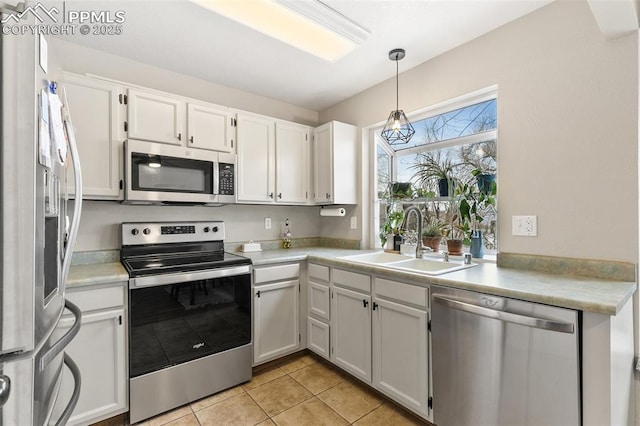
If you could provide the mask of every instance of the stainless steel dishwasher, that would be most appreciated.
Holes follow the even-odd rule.
[[[580,356],[579,317],[577,311],[466,291],[432,286],[432,314],[433,404],[434,421],[439,426],[494,425],[555,425],[564,426],[581,424],[580,387]]]

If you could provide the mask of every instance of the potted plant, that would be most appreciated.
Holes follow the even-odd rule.
[[[423,245],[431,248],[434,252],[438,252],[443,233],[442,224],[434,221],[429,221],[424,224],[422,235],[422,239]]]
[[[433,191],[437,186],[440,196],[448,196],[451,189],[453,177],[452,171],[456,165],[453,162],[447,155],[443,156],[441,151],[430,151],[432,152],[419,153],[416,163],[411,168],[415,170],[413,177],[423,188],[427,188]]]
[[[390,211],[387,215],[387,219],[381,228],[379,236],[383,247],[387,247],[388,250],[399,251],[400,247],[402,231],[401,227],[404,217],[404,213],[401,209],[400,211]],[[387,244],[392,241],[392,244]]]
[[[496,186],[495,177],[496,179],[495,171],[491,172],[481,168],[476,168],[470,173],[475,177],[477,184],[478,190],[482,193],[487,195],[493,193],[494,196],[496,191]]]
[[[479,190],[477,193],[475,188],[478,183],[476,175],[476,181],[462,184],[457,188],[456,193],[459,198],[458,205],[458,214],[462,222],[470,226],[463,226],[464,242],[470,245],[470,252],[473,257],[480,258],[484,256],[484,245],[482,231],[479,226],[484,220],[486,214],[491,210],[495,211],[495,198],[497,187],[495,181],[490,185],[487,192],[482,191],[478,185]]]
[[[401,225],[404,218],[404,213],[402,209],[398,209],[398,203],[407,196],[411,197],[413,190],[410,183],[389,182],[384,192],[379,193],[381,203],[385,205],[385,220],[380,226],[379,235],[381,246],[390,250],[399,251],[399,247],[401,240],[401,233],[402,235]],[[388,241],[392,243],[387,247]]]

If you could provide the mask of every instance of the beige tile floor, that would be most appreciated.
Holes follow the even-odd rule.
[[[360,426],[377,425],[426,425],[430,424],[414,416],[329,364],[309,354],[304,354],[268,365],[255,373],[250,382],[197,401],[139,424],[147,426],[263,425],[294,426],[327,425],[347,425],[352,424]]]

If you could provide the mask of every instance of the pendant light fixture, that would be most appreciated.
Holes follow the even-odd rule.
[[[394,49],[389,52],[389,59],[396,62],[396,110],[391,112],[382,132],[382,137],[391,145],[396,145],[405,144],[409,142],[415,132],[413,127],[403,111],[398,108],[398,62],[405,57],[405,50],[398,48],[399,49]]]

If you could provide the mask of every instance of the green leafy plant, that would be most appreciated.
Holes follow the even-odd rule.
[[[416,181],[420,188],[424,190],[433,192],[438,186],[440,179],[446,179],[451,182],[454,178],[453,174],[454,168],[458,166],[453,161],[448,155],[443,155],[441,151],[430,151],[428,152],[422,152],[417,155],[416,163],[410,167],[415,171],[411,179]]]

